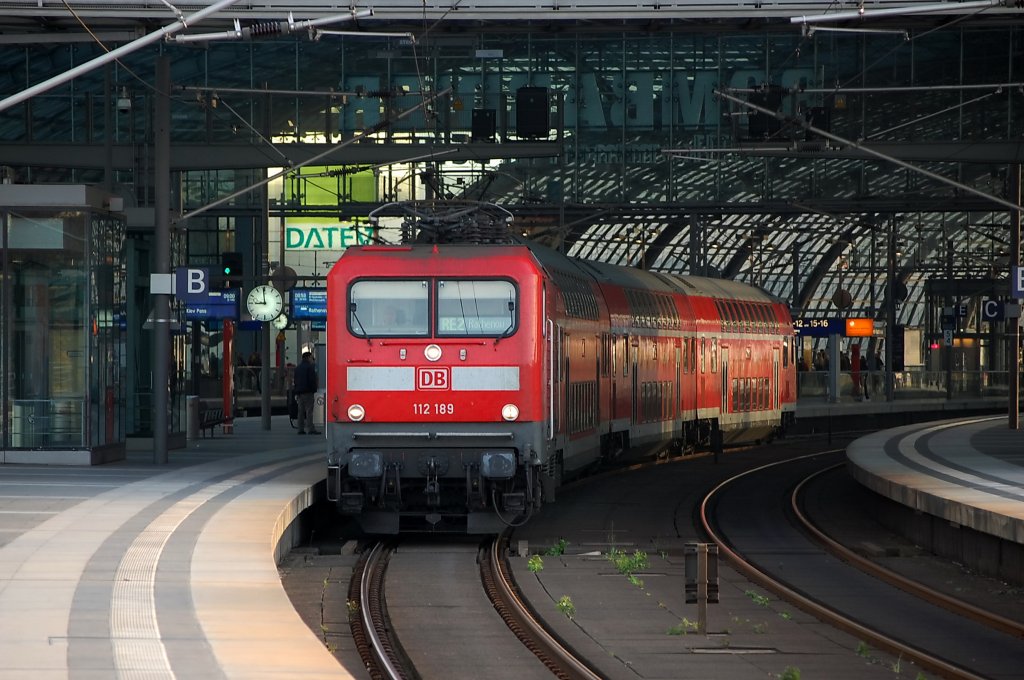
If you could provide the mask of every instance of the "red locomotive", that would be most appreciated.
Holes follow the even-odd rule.
[[[343,514],[357,515],[363,528],[372,533],[431,530],[491,533],[527,520],[566,478],[629,450],[649,450],[657,446],[708,446],[717,434],[725,444],[765,439],[785,428],[794,418],[796,396],[793,333],[788,307],[758,289],[733,281],[656,273],[570,258],[539,245],[510,240],[503,218],[490,218],[505,235],[488,244],[427,243],[349,248],[329,273],[327,370],[328,496]],[[421,230],[418,240],[448,240]]]

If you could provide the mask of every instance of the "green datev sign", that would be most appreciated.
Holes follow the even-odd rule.
[[[288,174],[283,186],[283,200],[290,205],[298,204],[311,211],[321,211],[325,208],[338,206],[342,197],[349,201],[362,202],[373,202],[376,195],[376,179],[372,169],[363,169],[357,166],[306,166]],[[358,217],[342,223],[337,217],[290,217],[285,219],[284,228],[285,249],[289,251],[341,251],[350,246],[370,243],[372,231],[365,218]]]
[[[286,250],[296,251],[309,250],[343,250],[352,245],[362,245],[371,243],[372,229],[367,225],[358,225],[350,223],[310,223],[304,220],[289,220],[285,227],[285,244]]]

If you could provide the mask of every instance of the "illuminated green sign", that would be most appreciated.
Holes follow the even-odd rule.
[[[287,220],[285,231],[285,244],[286,250],[342,250],[352,245],[362,245],[371,243],[372,230],[369,226],[325,221],[321,224],[317,224],[311,219],[300,219],[296,218]]]
[[[319,211],[322,215],[325,208],[335,208],[345,202],[372,203],[376,200],[376,179],[371,169],[361,169],[357,166],[305,166],[288,175],[284,184],[284,201],[288,204],[298,204],[307,209]],[[329,217],[292,217],[285,220],[285,248],[290,251],[313,250],[341,251],[352,245],[363,245],[371,242],[372,229],[360,218],[345,222]]]

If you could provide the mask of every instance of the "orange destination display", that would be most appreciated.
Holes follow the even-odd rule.
[[[874,327],[873,319],[869,318],[847,318],[845,324],[845,337],[870,337],[873,335]]]

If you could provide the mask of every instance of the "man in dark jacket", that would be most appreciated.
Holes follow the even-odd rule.
[[[299,435],[306,434],[307,429],[310,434],[321,434],[315,428],[312,415],[315,396],[318,389],[318,377],[310,352],[304,352],[299,366],[294,371],[294,392],[298,406],[298,423],[297,427]]]

